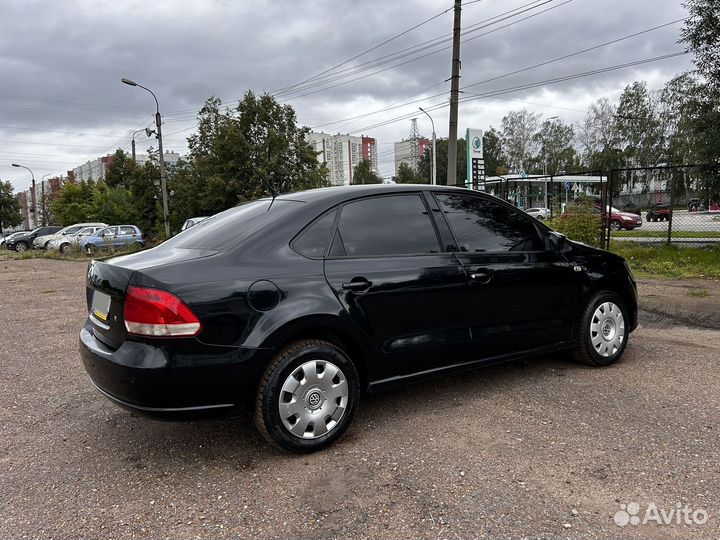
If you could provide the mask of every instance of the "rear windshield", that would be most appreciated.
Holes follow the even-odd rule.
[[[274,204],[269,198],[245,203],[210,217],[185,230],[163,243],[162,246],[177,248],[223,250],[232,248],[242,239],[267,227],[269,223],[295,209],[302,203],[289,200],[275,200]]]

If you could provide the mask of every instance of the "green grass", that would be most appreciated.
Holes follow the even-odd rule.
[[[66,254],[61,254],[55,250],[30,250],[20,253],[6,249],[0,250],[0,260],[24,260],[41,258],[68,261],[88,261],[92,258],[75,246]],[[113,256],[134,253],[141,250],[128,247],[127,249],[116,249],[112,251],[101,250],[95,258],[100,259],[108,258]]]
[[[687,293],[688,296],[699,298],[705,298],[709,296],[709,294],[707,290],[701,289],[690,289]]]
[[[655,245],[651,246],[625,241],[611,243],[611,251],[625,257],[636,276],[644,278],[661,278],[674,279],[689,278],[720,279],[720,246],[696,247],[684,247],[673,245]]]
[[[663,238],[667,238],[667,231],[659,231],[637,230],[638,229],[630,231],[626,230],[611,232],[611,237],[640,237]],[[673,231],[671,237],[676,239],[689,238],[720,238],[720,232],[716,231]]]

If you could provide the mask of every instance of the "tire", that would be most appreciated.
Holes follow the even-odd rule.
[[[25,242],[18,242],[15,246],[15,251],[18,252],[24,252],[28,250],[29,249],[29,245]]]
[[[618,221],[611,221],[610,226],[611,229],[615,231],[620,231],[622,228],[622,224]]]
[[[616,362],[622,355],[626,347],[628,336],[627,326],[628,320],[626,307],[618,295],[606,291],[595,293],[588,303],[578,326],[578,345],[574,353],[574,359],[578,362],[597,367],[608,366]]]
[[[70,251],[70,247],[71,247],[69,243],[64,243],[59,246],[58,250],[60,254],[65,255],[69,253]]]
[[[85,250],[88,256],[96,256],[98,253],[98,248],[93,244],[89,244],[85,246]]]
[[[354,364],[341,349],[323,340],[309,339],[292,343],[279,350],[270,362],[261,379],[257,392],[255,408],[255,422],[259,431],[269,442],[283,449],[299,453],[309,453],[325,448],[341,437],[350,424],[358,405],[360,391],[359,378]],[[323,376],[335,373],[334,377],[328,379]],[[316,424],[321,426],[318,430]]]
[[[138,251],[142,249],[143,247],[143,245],[139,242],[134,242],[130,245],[130,249],[134,251]]]

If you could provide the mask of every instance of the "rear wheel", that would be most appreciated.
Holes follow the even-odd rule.
[[[350,424],[359,399],[359,377],[353,363],[341,349],[327,342],[319,340],[303,340],[291,344],[280,350],[269,364],[260,382],[256,399],[255,420],[258,430],[270,442],[289,451],[307,453],[321,449],[331,444],[343,434]]]
[[[600,292],[593,296],[587,305],[579,324],[578,335],[579,344],[574,353],[575,360],[593,366],[608,366],[617,361],[623,353],[627,342],[627,312],[623,302],[616,294],[608,292]]]
[[[619,231],[622,229],[622,226],[620,222],[618,221],[611,221],[611,222],[610,226],[612,230]]]

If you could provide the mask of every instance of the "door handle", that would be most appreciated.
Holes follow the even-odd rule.
[[[491,281],[492,277],[492,273],[486,270],[480,269],[470,274],[470,279],[475,282],[482,284],[487,284]]]
[[[342,288],[346,290],[358,293],[364,293],[372,286],[372,282],[371,282],[365,278],[360,277],[358,278],[354,278],[350,281],[342,284]]]

